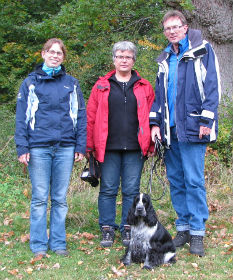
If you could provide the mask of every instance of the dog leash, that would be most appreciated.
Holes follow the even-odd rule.
[[[166,185],[163,179],[159,175],[157,171],[157,164],[158,164],[160,160],[163,165],[164,163],[164,147],[160,141],[157,136],[155,136],[155,140],[154,153],[155,154],[152,158],[149,182],[147,188],[147,193],[151,196],[152,196],[152,184],[153,172],[155,173],[160,183],[163,187],[163,191],[162,195],[158,198],[155,199],[151,197],[151,199],[155,201],[161,200],[164,195],[165,195],[167,186]],[[157,157],[156,161],[155,158],[155,157]]]

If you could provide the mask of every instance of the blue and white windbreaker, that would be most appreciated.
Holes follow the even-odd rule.
[[[177,93],[175,103],[175,118],[178,141],[183,142],[200,142],[204,143],[216,141],[218,128],[218,114],[217,110],[221,94],[219,67],[218,61],[213,49],[207,41],[203,41],[200,30],[188,30],[189,49],[183,55],[178,64],[176,76],[178,74],[177,85]],[[166,146],[169,147],[171,142],[170,135],[169,114],[167,96],[169,62],[169,52],[163,51],[157,60],[159,66],[157,75],[155,92],[156,98],[152,106],[150,114],[150,125],[156,125],[160,127],[162,139]],[[204,136],[199,140],[199,130],[201,125],[211,128],[211,134],[208,136]]]
[[[34,72],[30,73],[28,77],[24,80],[20,88],[17,98],[16,123],[15,139],[18,156],[29,152],[30,148],[37,147],[45,147],[57,143],[63,146],[75,145],[75,152],[85,154],[86,148],[86,115],[85,102],[78,81],[71,76],[66,74],[64,67],[54,76],[48,76],[42,69],[40,64]]]

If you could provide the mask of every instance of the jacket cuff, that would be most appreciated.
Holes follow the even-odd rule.
[[[29,153],[29,151],[28,147],[22,146],[17,146],[16,150],[17,148],[17,154],[19,158],[21,155]]]
[[[211,119],[202,117],[200,117],[199,125],[202,126],[209,127],[207,128],[212,128],[213,124],[213,121],[215,120]]]

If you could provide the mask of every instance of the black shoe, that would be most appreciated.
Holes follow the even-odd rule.
[[[191,235],[190,242],[190,252],[191,254],[195,254],[200,256],[204,256],[205,255],[204,251],[203,236],[193,235]]]
[[[181,247],[183,246],[190,241],[190,235],[189,231],[178,231],[176,236],[173,240],[173,242],[176,248],[177,247]]]
[[[130,225],[124,225],[124,229],[121,234],[121,237],[123,246],[127,247],[129,245],[131,237],[131,230]]]
[[[102,247],[111,247],[114,241],[115,233],[114,234],[114,229],[110,226],[102,226],[102,241],[100,243]]]

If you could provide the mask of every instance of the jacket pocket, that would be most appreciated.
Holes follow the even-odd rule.
[[[197,136],[199,135],[199,131],[200,125],[199,125],[201,114],[201,109],[198,104],[196,105],[191,105],[187,104],[186,107],[186,134],[188,135]]]

